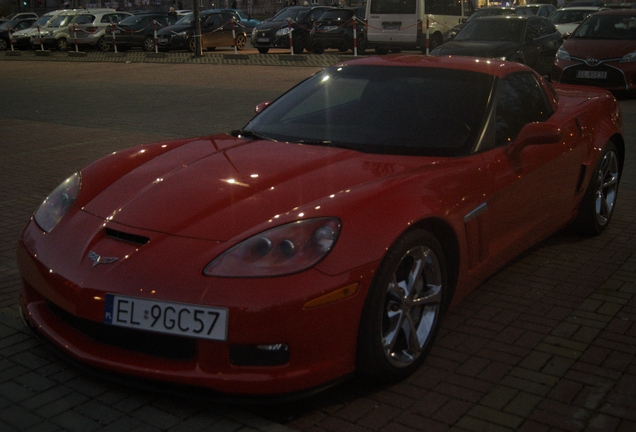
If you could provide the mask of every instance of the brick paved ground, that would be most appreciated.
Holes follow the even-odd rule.
[[[618,203],[611,227],[601,236],[586,240],[563,231],[524,254],[481,286],[447,315],[436,343],[422,368],[412,378],[382,389],[354,379],[307,400],[282,406],[249,407],[190,400],[131,388],[86,374],[50,353],[24,329],[17,315],[16,296],[19,280],[14,257],[17,234],[39,201],[67,174],[106,153],[138,143],[194,133],[199,125],[185,121],[176,123],[174,113],[145,128],[143,121],[126,122],[102,109],[98,117],[85,114],[96,101],[73,108],[78,96],[72,88],[86,89],[84,81],[109,88],[116,64],[83,65],[74,70],[76,80],[65,87],[70,65],[59,61],[42,73],[42,61],[0,61],[0,194],[0,430],[75,431],[111,430],[324,431],[636,431],[636,150],[636,101],[621,101],[628,125],[628,153]],[[200,93],[205,101],[206,85],[225,96],[224,89],[251,102],[273,94],[312,70],[233,65],[212,68],[188,69],[187,83],[179,81],[178,73],[188,66],[161,67],[145,64],[127,66],[125,78],[115,82],[129,83],[128,92],[144,85],[144,78],[157,71],[190,101]],[[26,84],[46,93],[52,85],[68,96],[67,101],[30,107],[16,100]],[[245,121],[220,112],[216,106],[207,114],[225,127]],[[239,93],[220,76],[247,82]],[[162,108],[174,107],[169,91],[161,95]],[[257,72],[261,89],[268,82],[265,94],[248,82]],[[128,116],[140,110],[131,98]]]

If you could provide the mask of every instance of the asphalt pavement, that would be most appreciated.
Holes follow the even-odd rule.
[[[379,387],[354,379],[305,400],[273,406],[254,406],[192,398],[127,385],[97,376],[66,362],[47,349],[26,330],[19,319],[16,294],[21,280],[14,260],[18,234],[42,198],[73,171],[110,152],[151,141],[221,132],[240,127],[248,121],[256,103],[271,99],[320,68],[341,60],[341,54],[304,54],[305,60],[291,59],[285,53],[247,54],[244,59],[222,51],[196,58],[187,53],[154,56],[134,51],[118,57],[90,51],[86,56],[52,52],[41,56],[32,51],[14,55],[0,54],[0,430],[5,431],[364,431],[636,431],[636,148],[636,100],[621,100],[626,125],[627,155],[618,201],[610,228],[601,236],[583,239],[567,231],[556,234],[512,262],[479,287],[444,318],[440,335],[422,367],[411,377],[393,386]]]

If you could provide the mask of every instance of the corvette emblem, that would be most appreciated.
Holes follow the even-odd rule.
[[[94,262],[93,263],[93,267],[95,267],[100,264],[109,264],[114,262],[118,260],[118,258],[114,257],[103,257],[91,250],[88,255],[89,259]]]

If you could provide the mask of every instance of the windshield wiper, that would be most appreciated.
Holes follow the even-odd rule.
[[[234,130],[230,132],[231,135],[237,137],[252,139],[257,140],[264,140],[275,141],[275,140],[259,133],[252,131],[240,129],[241,130]]]
[[[317,145],[352,150],[364,153],[364,150],[361,150],[361,146],[354,143],[348,143],[336,141],[326,140],[318,140],[305,139],[301,140],[294,141],[303,144],[313,145]]]

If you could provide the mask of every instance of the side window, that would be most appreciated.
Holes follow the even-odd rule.
[[[502,146],[514,141],[521,130],[527,123],[546,121],[552,114],[552,107],[548,102],[542,88],[533,73],[516,73],[509,75],[500,81],[497,92],[496,117],[496,146]]]
[[[539,20],[533,19],[528,21],[526,29],[526,32],[524,40],[527,42],[529,42],[540,36],[540,29]]]

